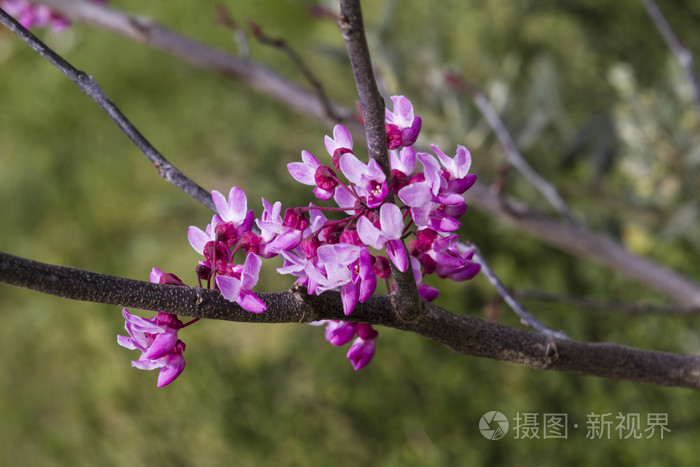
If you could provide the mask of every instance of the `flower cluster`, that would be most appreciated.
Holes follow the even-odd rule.
[[[177,332],[185,326],[175,315],[159,312],[155,317],[148,319],[130,314],[125,307],[122,312],[126,322],[125,327],[130,337],[119,335],[117,339],[118,344],[128,349],[142,351],[139,359],[132,362],[132,366],[145,370],[160,368],[157,386],[162,387],[170,383],[181,374],[185,366],[185,360],[183,356],[185,345],[178,337]],[[151,282],[158,283],[184,286],[185,284],[176,276],[172,274],[165,274],[157,268],[153,268],[150,278]]]
[[[70,21],[66,18],[54,12],[47,5],[37,5],[27,0],[1,0],[0,7],[16,19],[21,25],[27,29],[48,27],[54,32],[59,32],[70,26]],[[105,3],[109,0],[90,0],[94,3]]]
[[[457,145],[456,156],[448,156],[435,145],[430,145],[434,154],[418,152],[413,148],[421,128],[421,118],[414,115],[412,103],[403,96],[393,96],[393,111],[386,110],[387,145],[390,152],[390,174],[386,174],[375,160],[364,163],[353,153],[353,140],[347,128],[338,124],[324,142],[331,164],[324,164],[310,152],[302,150],[301,161],[288,164],[288,171],[296,181],[313,187],[314,195],[321,201],[333,200],[337,206],[327,207],[313,205],[283,209],[281,202],[271,203],[262,198],[263,210],[259,218],[249,209],[246,194],[238,187],[232,187],[227,196],[215,190],[211,196],[217,212],[204,230],[192,225],[187,232],[190,244],[203,258],[195,268],[200,286],[217,289],[227,299],[254,313],[264,312],[267,305],[251,290],[256,286],[263,258],[282,257],[283,263],[277,272],[291,275],[313,295],[332,290],[339,290],[345,316],[351,315],[358,302],[363,303],[375,293],[378,281],[384,281],[388,292],[392,292],[391,267],[403,273],[411,269],[421,298],[430,301],[438,297],[438,289],[422,283],[424,274],[434,274],[457,281],[469,279],[479,272],[480,266],[472,261],[473,251],[462,252],[457,248],[459,218],[468,209],[462,194],[475,182],[476,176],[469,173],[472,158],[466,148]],[[338,346],[354,341],[346,355],[356,370],[366,367],[374,355],[377,331],[367,324],[328,320],[314,324],[326,324],[326,340]],[[166,379],[176,372],[160,360],[166,356],[181,355],[180,347],[173,343],[164,354],[155,334],[177,335],[177,324],[146,320],[151,327],[136,327],[134,318],[126,315],[132,348],[142,349],[141,366],[169,368]]]

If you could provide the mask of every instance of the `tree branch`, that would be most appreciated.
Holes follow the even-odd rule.
[[[148,18],[127,14],[106,6],[78,0],[39,0],[34,3],[45,4],[57,12],[75,21],[81,21],[149,45],[149,46],[175,56],[196,67],[210,70],[238,80],[252,88],[272,97],[303,115],[309,115],[330,125],[338,123],[327,118],[323,103],[314,92],[288,80],[264,65],[242,58],[237,57],[178,34]],[[333,106],[333,116],[345,122],[354,122],[351,111],[339,106]]]
[[[474,184],[468,192],[470,201],[482,210],[520,230],[530,234],[550,245],[576,256],[594,261],[610,269],[640,282],[652,289],[660,292],[684,305],[691,306],[700,306],[700,288],[686,277],[668,269],[651,260],[632,254],[622,246],[606,235],[593,233],[582,227],[573,226],[566,222],[558,221],[534,211],[525,205],[511,199],[498,197],[489,192],[489,188],[482,184]]]
[[[380,94],[375,80],[369,51],[365,35],[360,0],[340,0],[341,12],[339,22],[339,26],[347,46],[349,56],[352,67],[364,118],[369,157],[375,160],[381,167],[386,177],[387,182],[391,187],[391,173],[387,150],[384,100]],[[392,262],[390,265],[396,288],[393,298],[396,311],[404,320],[409,321],[413,320],[421,313],[423,306],[422,301],[418,293],[411,265],[409,261],[407,270],[401,273]],[[393,202],[393,194],[387,197],[388,202]]]
[[[693,57],[690,52],[680,41],[656,4],[653,0],[642,0],[643,5],[669,48],[670,48],[686,74],[692,91],[692,96],[699,117],[700,115],[700,81],[695,70],[695,65]]]
[[[343,119],[334,114],[334,109],[326,94],[323,84],[315,75],[300,55],[285,41],[279,38],[272,38],[266,35],[259,24],[250,21],[249,23],[254,37],[262,44],[277,48],[287,55],[304,77],[309,84],[315,91],[323,106],[328,119],[339,122]]]
[[[494,359],[540,369],[596,376],[613,379],[689,388],[700,391],[700,357],[643,350],[607,343],[585,343],[568,340],[553,339],[546,335],[519,330],[462,315],[456,315],[431,304],[414,322],[406,322],[390,312],[392,306],[388,296],[376,297],[358,305],[350,316],[344,316],[339,292],[326,292],[318,296],[306,294],[303,288],[283,292],[258,294],[267,306],[267,310],[261,314],[247,312],[237,305],[224,299],[218,291],[197,288],[157,284],[127,279],[66,267],[50,265],[21,258],[0,252],[0,282],[64,298],[172,313],[185,316],[252,323],[305,323],[325,319],[347,320],[370,323],[412,332],[435,341],[461,354]]]
[[[457,90],[468,92],[472,97],[475,104],[498,139],[505,153],[508,164],[513,167],[532,185],[538,190],[552,207],[563,217],[573,225],[578,225],[567,205],[554,186],[545,179],[531,166],[520,152],[500,117],[487,98],[479,89],[470,82],[453,74],[448,74],[447,79]]]
[[[542,323],[533,315],[522,306],[508,290],[493,271],[485,260],[479,249],[474,245],[468,246],[459,241],[458,246],[463,253],[470,249],[474,249],[474,261],[481,265],[481,272],[492,285],[507,304],[520,318],[522,324],[530,327],[552,338],[568,340],[567,335],[563,332],[553,330]]]
[[[390,166],[387,152],[385,118],[385,105],[375,80],[369,51],[365,35],[361,8],[359,0],[340,0],[341,12],[338,24],[346,44],[361,104],[365,125],[369,157],[375,160],[380,166],[387,177],[388,182],[390,179]]]
[[[563,294],[559,294],[538,290],[516,290],[512,293],[516,298],[571,305],[583,308],[601,310],[608,310],[635,315],[650,314],[677,316],[683,316],[700,315],[700,307],[687,307],[649,303],[637,302],[627,302],[616,300],[603,300],[590,297],[580,297]]]

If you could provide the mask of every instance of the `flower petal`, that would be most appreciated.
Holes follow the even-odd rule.
[[[228,300],[232,302],[236,302],[239,298],[242,287],[242,284],[240,280],[229,276],[217,276],[215,280],[218,288],[223,296]]]
[[[157,382],[157,387],[163,387],[169,384],[177,378],[183,371],[186,363],[184,357],[180,354],[174,354],[166,357],[166,363],[161,370]]]
[[[237,303],[244,309],[249,312],[256,313],[261,313],[265,311],[267,307],[265,303],[254,293],[248,290],[244,290],[239,296]]]

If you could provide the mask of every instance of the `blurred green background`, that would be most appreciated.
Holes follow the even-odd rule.
[[[98,465],[517,465],[692,465],[700,429],[700,397],[692,391],[538,371],[500,362],[460,356],[414,335],[381,328],[375,360],[364,370],[354,373],[342,350],[325,343],[322,329],[299,325],[252,325],[205,321],[183,331],[188,365],[180,379],[162,390],[155,387],[156,373],[133,370],[128,362],[138,355],[116,345],[116,334],[125,332],[119,308],[68,301],[0,284],[0,464],[17,466]],[[446,151],[461,143],[472,149],[475,173],[487,184],[495,179],[503,161],[502,151],[469,98],[445,86],[443,75],[448,69],[482,87],[502,115],[526,157],[545,176],[556,183],[580,220],[621,240],[627,247],[699,280],[698,166],[700,162],[700,123],[692,105],[687,81],[638,1],[405,1],[364,2],[370,44],[384,91],[408,95],[425,123],[421,143],[436,142]],[[4,28],[0,37],[0,250],[41,261],[145,280],[154,265],[193,284],[197,254],[188,246],[186,227],[206,225],[212,213],[165,182],[92,101]],[[306,205],[311,192],[293,181],[284,167],[306,149],[324,158],[323,136],[330,130],[237,83],[94,28],[78,24],[63,34],[37,33],[77,67],[93,75],[116,104],[170,161],[207,189],[243,188],[259,214],[261,196],[290,205]],[[605,299],[665,303],[667,299],[581,258],[572,258],[472,210],[464,218],[462,234],[477,244],[505,283],[515,289],[533,289]],[[283,37],[308,60],[334,101],[354,107],[355,91],[342,40],[333,21],[313,19],[307,14],[314,1],[225,2],[236,21],[254,20],[271,36]],[[687,353],[700,352],[696,317],[636,316],[525,300],[524,304],[548,325],[581,340],[608,341],[645,348]],[[215,23],[215,2],[112,0],[115,7],[152,17],[174,29],[236,54],[232,32]],[[495,409],[512,420],[520,413],[567,413],[570,426],[568,439],[516,440],[512,431],[501,441],[486,440],[477,429],[480,416]],[[496,295],[483,277],[461,284],[434,282],[443,292],[438,303],[452,310],[519,327],[510,310],[490,307]],[[649,413],[667,413],[669,433],[649,439],[586,439],[586,416],[590,414],[641,414],[643,429]],[[683,42],[700,55],[700,3],[687,1],[660,5]],[[299,82],[299,73],[279,51],[250,42],[252,56]],[[516,174],[509,174],[508,191],[546,212],[546,204]],[[276,276],[272,260],[261,276],[258,291],[276,291],[290,286],[290,278]]]

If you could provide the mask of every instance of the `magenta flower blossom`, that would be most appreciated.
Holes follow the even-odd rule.
[[[371,327],[371,325],[362,323],[358,323],[354,326],[358,336],[351,346],[347,354],[347,358],[351,361],[352,365],[355,370],[360,370],[369,364],[375,353],[376,340],[379,333]]]
[[[454,193],[461,194],[473,185],[476,180],[476,175],[472,174],[468,174],[472,161],[470,152],[464,146],[458,145],[456,154],[454,158],[449,157],[442,152],[437,145],[431,144],[431,147],[438,157],[442,165],[449,176],[448,180],[447,189]]]
[[[346,153],[352,153],[353,145],[353,141],[349,131],[344,125],[335,125],[333,132],[333,139],[326,135],[324,139],[325,146],[329,154],[332,158],[333,163],[336,168],[340,170],[339,160],[342,155]]]
[[[375,208],[380,206],[388,194],[388,186],[386,182],[386,176],[376,161],[372,159],[366,164],[362,162],[352,153],[345,153],[340,159],[340,168],[343,173],[356,187],[357,194],[365,199],[366,204],[370,208]]]
[[[280,215],[281,211],[281,202],[276,202],[272,206],[263,198],[264,211],[260,219],[256,219],[256,223],[261,233],[261,239],[260,252],[261,256],[268,258],[294,248],[301,242],[304,229],[297,229],[295,225],[286,224]]]
[[[212,191],[212,199],[222,221],[227,223],[231,223],[236,230],[238,238],[251,229],[254,218],[254,211],[247,211],[247,199],[245,193],[239,187],[234,187],[230,190],[228,199],[225,198],[223,194],[215,190]]]
[[[390,163],[391,169],[400,171],[404,176],[411,175],[415,169],[416,163],[416,151],[411,147],[403,147],[400,151],[392,150],[390,154]]]
[[[317,257],[313,268],[307,268],[308,277],[318,284],[316,291],[317,294],[341,287],[352,280],[352,274],[350,267],[359,257],[361,249],[358,246],[340,243],[335,244],[326,244],[319,247],[316,251]]]
[[[157,387],[162,387],[168,385],[178,377],[184,369],[186,362],[183,355],[186,345],[180,340],[178,340],[172,351],[160,358],[156,359],[144,359],[143,357],[137,361],[132,361],[132,366],[139,369],[146,370],[150,370],[160,368],[159,375],[157,381]]]
[[[325,337],[328,342],[335,346],[342,346],[349,342],[354,338],[356,333],[355,328],[355,323],[346,322],[344,321],[329,320],[325,322],[327,325],[325,333]]]
[[[411,256],[410,258],[412,266],[413,275],[416,282],[419,295],[425,300],[430,302],[436,299],[439,294],[439,290],[431,286],[421,283],[422,281],[423,275],[421,271],[421,263],[415,256]]]
[[[380,250],[385,248],[388,256],[397,268],[402,272],[406,271],[408,266],[408,260],[405,248],[401,240],[404,225],[403,222],[403,217],[400,210],[396,205],[390,203],[386,203],[381,206],[379,222],[380,228],[378,228],[366,217],[361,217],[358,222],[357,227],[357,231],[361,240],[367,245]]]
[[[315,186],[314,193],[320,200],[327,200],[333,197],[335,188],[338,184],[337,177],[330,167],[322,165],[313,154],[305,150],[302,153],[302,162],[296,162],[286,165],[291,176],[299,182],[306,185]]]
[[[231,275],[218,275],[215,280],[218,288],[224,297],[229,301],[238,303],[241,307],[250,312],[256,313],[260,313],[266,310],[266,304],[250,290],[257,284],[262,261],[257,255],[251,253],[247,255],[245,263],[242,267],[238,266],[233,268]]]
[[[203,231],[192,225],[188,230],[188,239],[193,248],[205,257],[195,267],[199,284],[217,288],[223,297],[254,313],[266,311],[266,305],[252,290],[257,284],[263,258],[282,257],[283,263],[276,272],[296,276],[296,283],[306,287],[308,293],[317,295],[329,291],[339,292],[345,316],[349,315],[376,292],[378,278],[385,282],[388,291],[393,290],[391,264],[404,273],[410,264],[419,295],[428,302],[438,296],[438,289],[421,283],[425,275],[434,273],[443,278],[467,280],[479,272],[480,265],[473,261],[473,251],[460,252],[454,232],[461,225],[458,219],[467,209],[463,194],[474,182],[475,176],[469,173],[472,157],[466,148],[458,145],[455,157],[446,156],[435,144],[431,146],[435,154],[417,153],[413,147],[422,124],[410,101],[402,96],[392,96],[393,110],[385,112],[388,147],[390,151],[390,174],[385,174],[376,161],[362,162],[353,152],[353,140],[347,128],[336,124],[332,137],[326,135],[323,142],[334,163],[325,166],[310,152],[302,150],[301,161],[286,165],[290,174],[297,182],[313,187],[314,195],[323,201],[334,200],[337,206],[300,206],[283,209],[280,201],[271,203],[262,198],[263,211],[258,219],[248,207],[246,195],[240,188],[232,187],[227,197],[217,191],[211,193],[217,213]],[[170,383],[184,369],[184,343],[177,338],[177,331],[184,326],[175,316],[162,313],[151,319],[132,316],[125,311],[126,325],[130,337],[120,336],[119,343],[127,348],[140,349],[143,355],[132,365],[144,369],[160,368],[159,386]],[[315,323],[326,326],[326,339],[336,347],[353,341],[346,355],[356,370],[365,367],[374,356],[378,332],[368,324],[328,320]],[[178,277],[153,268],[150,280],[163,284],[184,285]],[[245,264],[235,264],[234,259],[241,251],[245,253]],[[370,248],[386,251],[386,256],[370,254]],[[386,201],[389,194],[398,204]],[[407,248],[402,243],[411,238]]]
[[[358,259],[349,265],[351,273],[351,280],[342,286],[340,293],[345,316],[350,315],[354,309],[358,301],[363,303],[373,295],[377,285],[376,275],[373,268],[370,254],[367,247],[360,248]]]
[[[422,121],[420,117],[414,115],[413,106],[409,99],[403,96],[392,96],[391,99],[393,103],[393,113],[385,108],[385,116],[387,124],[387,134],[393,136],[391,140],[396,142],[393,144],[389,143],[389,149],[395,149],[400,146],[412,146],[415,142],[421,130]]]
[[[215,242],[217,238],[215,231],[218,224],[222,222],[218,215],[214,215],[210,224],[208,224],[204,231],[195,226],[190,226],[188,229],[188,239],[190,244],[199,254],[204,255],[206,245],[210,242]]]
[[[159,312],[155,317],[148,319],[130,314],[125,307],[122,312],[125,319],[125,327],[130,337],[119,335],[117,339],[118,344],[128,349],[134,350],[139,349],[142,353],[138,361],[131,361],[134,367],[147,370],[161,368],[157,384],[159,388],[170,383],[184,370],[185,360],[182,354],[185,348],[185,344],[177,338],[177,333],[184,325],[175,315]]]
[[[157,283],[171,285],[186,286],[175,274],[169,273],[165,273],[159,269],[154,267],[150,275],[150,281],[153,283]]]
[[[0,5],[6,12],[15,18],[21,25],[27,29],[44,27],[48,27],[54,32],[59,32],[67,28],[70,24],[68,19],[56,14],[48,7],[44,5],[36,5],[26,0],[8,0],[0,2]]]

